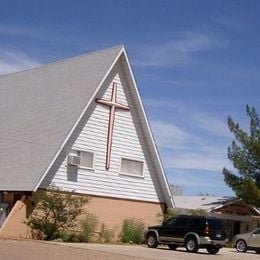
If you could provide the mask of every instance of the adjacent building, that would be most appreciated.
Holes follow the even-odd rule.
[[[185,213],[189,212],[189,210],[196,210],[201,209],[211,216],[217,217],[223,219],[225,223],[230,242],[235,234],[244,233],[251,231],[260,225],[260,210],[248,204],[242,200],[238,198],[234,197],[222,196],[174,196],[174,201],[176,206],[175,210]]]

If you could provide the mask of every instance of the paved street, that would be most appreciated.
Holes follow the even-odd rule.
[[[227,248],[222,249],[218,254],[213,256],[208,254],[205,250],[200,250],[199,253],[195,254],[188,253],[182,248],[175,251],[168,250],[168,247],[161,247],[157,249],[150,249],[144,246],[126,245],[109,245],[95,244],[87,243],[89,244],[65,243],[52,243],[40,241],[21,240],[23,241],[15,240],[0,240],[0,260],[56,260],[60,259],[62,260],[105,259],[112,260],[148,259],[158,259],[191,260],[207,260],[211,259],[228,260],[241,260],[249,258],[252,260],[259,260],[259,256],[252,251],[244,254],[238,253],[233,249]]]
[[[215,258],[215,257],[220,260],[235,260],[246,259],[250,256],[250,260],[259,260],[260,258],[253,250],[245,254],[237,253],[235,249],[227,248],[222,248],[217,255],[209,255],[206,250],[202,249],[199,250],[199,253],[195,254],[187,253],[185,249],[181,248],[176,251],[169,250],[168,247],[160,247],[156,249],[151,249],[144,246],[138,246],[116,245],[118,246],[113,245],[91,244],[70,244],[70,246],[83,248],[99,252],[114,253],[120,254],[126,256],[131,256],[131,259],[134,259],[135,257],[139,257],[142,259],[163,259],[186,260],[204,260]]]

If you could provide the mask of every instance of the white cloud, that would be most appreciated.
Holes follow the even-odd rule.
[[[168,169],[186,169],[195,170],[212,171],[216,171],[221,172],[224,166],[230,168],[231,168],[231,165],[224,153],[220,154],[212,152],[197,152],[193,151],[195,152],[173,153],[173,154],[171,158],[167,158],[164,160],[165,166]]]
[[[24,53],[20,51],[3,49],[0,49],[0,75],[2,75],[20,71],[34,67],[38,66],[41,64],[40,63],[33,59],[29,57]]]
[[[26,28],[16,27],[14,26],[0,25],[0,34],[8,35],[25,36],[32,35],[32,31]]]
[[[151,99],[145,100],[145,104],[154,111],[164,111],[164,114],[153,112],[153,118],[160,118],[159,120],[153,119],[151,122],[151,126],[163,160],[166,169],[187,169],[194,170],[217,171],[221,171],[224,166],[229,168],[233,168],[227,157],[227,146],[230,144],[231,138],[226,122],[212,115],[196,109],[190,105],[185,105],[181,100],[161,100],[161,101]],[[165,114],[171,114],[171,117],[165,117]]]
[[[182,186],[197,187],[205,188],[205,187],[209,188],[210,187],[219,187],[223,190],[223,182],[222,177],[220,172],[213,172],[207,173],[199,171],[200,172],[194,171],[188,171],[180,169],[174,169],[170,175],[169,177],[173,178],[173,182],[177,184]],[[214,179],[214,181],[211,180]]]
[[[75,40],[75,42],[73,38],[64,37],[60,34],[56,32],[55,34],[51,33],[51,31],[46,28],[47,29],[28,27],[12,26],[4,24],[0,24],[0,35],[7,36],[13,36],[21,38],[26,37],[27,41],[30,38],[34,40],[45,42],[52,42],[59,43],[63,45],[67,45],[72,46],[81,47],[86,50],[86,43],[82,43],[82,41],[77,40],[79,39]]]
[[[143,101],[145,105],[145,106],[150,107],[161,109],[161,108],[168,109],[172,109],[172,108],[180,110],[180,109],[185,108],[185,106],[181,100],[171,99],[163,99],[165,100],[159,99],[155,99],[149,98],[151,99],[144,99]]]
[[[175,148],[187,143],[189,139],[191,139],[190,135],[186,132],[182,130],[178,127],[172,124],[166,122],[160,121],[152,121],[151,123],[154,134],[155,134],[158,145],[162,148],[165,148],[172,149],[172,147],[176,147]]]
[[[230,133],[227,126],[226,120],[221,120],[210,115],[202,112],[199,113],[197,112],[193,113],[192,114],[192,118],[197,125],[197,127],[205,130],[208,132],[217,136],[228,137],[230,137]]]
[[[217,171],[221,171],[224,166],[230,168],[231,165],[227,158],[227,148],[218,144],[212,145],[208,144],[206,140],[202,140],[200,137],[193,133],[189,133],[176,126],[172,124],[160,121],[157,122],[153,121],[151,123],[155,138],[159,148],[163,155],[163,161],[166,169],[190,169],[194,170]]]
[[[227,41],[212,35],[208,35],[196,32],[182,32],[184,33],[175,34],[173,38],[167,42],[161,44],[153,45],[142,46],[137,52],[137,58],[134,64],[138,66],[188,66],[198,62],[192,57],[192,53],[214,49],[222,48],[226,48],[228,45]]]
[[[172,114],[176,114],[178,118],[184,118],[187,124],[194,126],[191,128],[201,129],[212,135],[224,137],[229,137],[231,136],[227,125],[226,118],[218,118],[213,115],[197,109],[191,105],[180,100],[169,100],[145,99],[144,102],[145,106],[155,109],[166,111],[173,111]],[[177,122],[173,123],[176,124]]]
[[[230,16],[226,17],[222,16],[223,17],[213,17],[212,19],[213,21],[227,29],[238,32],[241,32],[246,31],[247,27],[247,23],[241,21],[241,17],[240,16],[239,21],[236,17],[232,17]]]

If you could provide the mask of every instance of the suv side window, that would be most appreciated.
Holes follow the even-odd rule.
[[[258,229],[253,233],[256,234],[258,234],[256,235],[260,234],[260,229]]]
[[[173,218],[165,222],[165,225],[174,225],[174,224],[176,220],[177,219]]]
[[[191,220],[190,227],[198,229],[203,228],[203,219],[199,218],[194,218],[192,219]]]
[[[175,227],[184,227],[186,224],[186,218],[177,218],[174,224]]]
[[[186,224],[186,219],[184,218],[173,218],[166,222],[166,225],[170,226],[179,227],[184,227]]]

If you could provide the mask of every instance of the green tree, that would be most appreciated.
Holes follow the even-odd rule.
[[[233,141],[230,147],[228,147],[228,157],[232,162],[235,169],[237,169],[237,173],[233,173],[233,172],[225,168],[223,170],[224,178],[226,183],[235,191],[236,195],[248,203],[256,207],[260,208],[260,120],[255,108],[247,106],[246,109],[246,113],[250,120],[250,128],[248,133],[240,128],[239,124],[235,123],[229,116],[228,121],[228,126],[231,132],[233,133],[236,140]]]
[[[182,214],[182,212],[180,210],[176,209],[167,208],[166,212],[164,214],[158,213],[160,214],[157,214],[158,219],[159,217],[159,222],[164,222],[170,219],[171,218],[175,217]]]
[[[209,215],[207,211],[207,210],[200,208],[196,208],[198,209],[190,209],[188,210],[188,214],[198,216],[205,216]]]
[[[83,206],[90,200],[87,197],[77,196],[72,193],[63,193],[56,188],[51,188],[49,191],[45,191],[41,194],[35,210],[34,210],[27,223],[33,230],[40,230],[44,235],[44,240],[51,240],[60,237],[61,232],[69,228],[72,228],[76,226],[78,218],[83,212]]]

